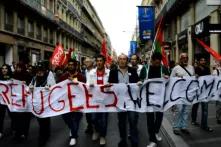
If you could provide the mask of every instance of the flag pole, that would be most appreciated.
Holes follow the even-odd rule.
[[[155,45],[154,44],[156,40],[158,34],[162,23],[163,17],[161,17],[159,25],[157,29],[157,31],[155,35],[154,40],[152,44],[152,49],[150,54],[150,58],[148,63],[147,74],[147,76],[149,72],[149,68],[151,60],[152,55],[155,49]]]

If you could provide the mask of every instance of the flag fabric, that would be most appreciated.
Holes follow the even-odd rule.
[[[200,39],[196,38],[195,38],[198,43],[211,55],[217,60],[221,60],[221,56],[213,49],[211,48],[202,41]]]
[[[162,17],[159,23],[155,37],[153,44],[153,48],[152,52],[157,52],[161,53],[162,57],[162,62],[164,66],[169,67],[169,66],[165,50],[163,46],[163,42],[164,38],[163,36],[163,32],[162,28],[163,30],[163,26],[162,24],[163,20]]]
[[[62,61],[61,66],[64,66],[68,64],[68,60],[71,58],[71,54],[73,50],[72,48],[69,48],[69,50],[67,54],[66,53]]]
[[[104,55],[102,56],[107,57],[107,53],[106,40],[103,38],[101,49],[101,55]]]
[[[110,64],[111,64],[112,60],[112,57],[108,55],[107,56],[107,63]]]
[[[72,59],[77,60],[77,57],[76,52],[73,52],[71,56]]]
[[[58,44],[55,48],[55,49],[50,60],[52,65],[55,66],[60,66],[61,65],[63,60],[64,60],[65,56],[64,49],[61,44]]]

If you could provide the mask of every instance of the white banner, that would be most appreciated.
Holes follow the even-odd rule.
[[[221,77],[215,76],[204,76],[197,79],[195,77],[177,78],[171,78],[168,80],[162,78],[160,79],[152,79],[145,81],[142,86],[137,86],[137,84],[118,84],[98,86],[90,87],[83,83],[73,83],[72,81],[66,80],[53,86],[49,89],[41,88],[36,88],[31,92],[28,86],[24,85],[21,81],[14,80],[10,81],[0,81],[0,103],[9,106],[10,111],[21,112],[31,112],[35,115],[41,117],[49,117],[75,111],[80,111],[85,113],[94,112],[109,112],[132,111],[142,112],[165,111],[175,104],[186,104],[191,105],[198,102],[205,102],[213,100],[216,101],[221,101]]]

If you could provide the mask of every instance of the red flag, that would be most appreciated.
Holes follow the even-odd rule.
[[[107,53],[106,40],[103,38],[101,49],[101,55],[104,55],[102,56],[107,57]]]
[[[111,64],[112,60],[111,56],[107,55],[107,63],[110,64]]]
[[[221,60],[221,56],[214,50],[205,44],[204,42],[197,38],[195,38],[200,45],[209,53],[217,60]]]
[[[162,61],[164,66],[169,67],[169,66],[165,50],[163,46],[163,42],[164,38],[163,32],[162,28],[163,30],[163,25],[162,21],[163,23],[163,18],[161,18],[161,19],[158,26],[154,42],[153,41],[154,52],[158,52],[161,53],[162,57]]]
[[[61,65],[63,66],[67,64],[69,59],[71,58],[71,54],[73,50],[72,48],[69,48],[69,50],[67,54],[65,54],[64,58],[62,60]]]
[[[59,44],[55,47],[55,49],[52,56],[50,60],[52,65],[56,66],[60,66],[65,56],[64,50],[62,46]]]

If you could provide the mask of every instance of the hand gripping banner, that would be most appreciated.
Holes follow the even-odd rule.
[[[66,113],[79,111],[84,113],[97,112],[116,112],[129,111],[144,112],[165,111],[174,105],[181,104],[191,105],[198,102],[221,101],[221,77],[210,75],[212,76],[203,76],[198,79],[194,77],[176,78],[165,79],[161,78],[157,79],[151,79],[144,82],[142,86],[138,86],[137,84],[113,84],[91,87],[83,83],[75,83],[69,80],[66,80],[47,89],[43,87],[35,88],[32,92],[23,82],[15,80],[7,81],[0,81],[0,103],[8,106],[9,110],[15,112],[30,112],[39,117],[50,117],[60,115]]]

